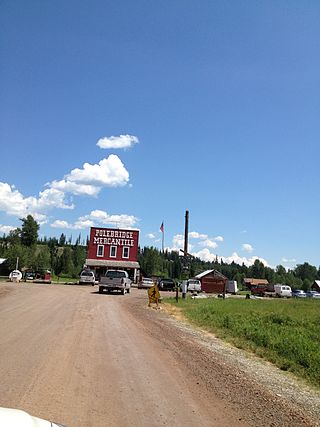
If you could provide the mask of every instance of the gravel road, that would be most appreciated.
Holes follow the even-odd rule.
[[[165,310],[157,310],[147,307],[146,291],[133,289],[130,295],[98,294],[97,287],[52,285],[16,284],[0,283],[0,406],[23,409],[34,415],[62,423],[69,427],[152,426],[320,426],[320,395],[275,368],[223,343],[211,335],[195,330],[169,316]]]

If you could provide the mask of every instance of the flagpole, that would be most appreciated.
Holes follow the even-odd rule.
[[[164,254],[164,222],[162,222],[163,226],[162,237],[162,251]]]
[[[162,252],[164,252],[164,221],[163,220],[160,227],[160,231],[162,232]]]

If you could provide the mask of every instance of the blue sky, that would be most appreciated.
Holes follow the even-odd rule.
[[[182,245],[185,209],[190,211],[190,251],[209,261],[217,255],[228,261],[251,263],[258,257],[272,267],[280,264],[290,267],[306,261],[319,266],[319,256],[320,58],[320,3],[316,1],[199,1],[177,0],[169,1],[39,1],[2,0],[0,8],[1,41],[0,98],[1,118],[0,233],[20,225],[19,219],[30,213],[41,223],[40,234],[59,237],[61,233],[86,236],[90,226],[126,226],[140,228],[140,245],[161,246],[160,223],[165,222],[165,246],[179,249]]]

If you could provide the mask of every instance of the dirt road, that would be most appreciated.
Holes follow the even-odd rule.
[[[18,284],[0,284],[0,406],[21,408],[34,415],[62,423],[69,427],[146,426],[317,426],[317,421],[312,411],[300,410],[269,390],[255,378],[250,376],[215,345],[211,338],[202,336],[170,318],[163,310],[147,309],[145,291],[133,289],[131,294],[124,296],[118,295],[98,294],[96,288],[75,286]]]

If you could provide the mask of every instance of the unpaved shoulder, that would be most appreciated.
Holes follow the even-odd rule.
[[[15,285],[11,284],[8,284],[4,282],[0,282],[0,298],[2,298],[8,295],[14,289],[13,286]]]
[[[143,301],[138,301],[134,304],[128,305],[128,310],[141,321],[141,326],[160,341],[163,347],[170,351],[175,357],[178,363],[184,366],[186,374],[194,384],[195,391],[199,386],[202,394],[205,386],[204,398],[208,399],[215,398],[223,399],[230,408],[237,411],[239,418],[254,426],[320,426],[320,393],[308,387],[301,381],[253,355],[227,344],[213,335],[199,329],[194,328],[185,322],[178,310],[174,314],[170,307],[170,316],[162,306],[161,310],[148,309]]]

